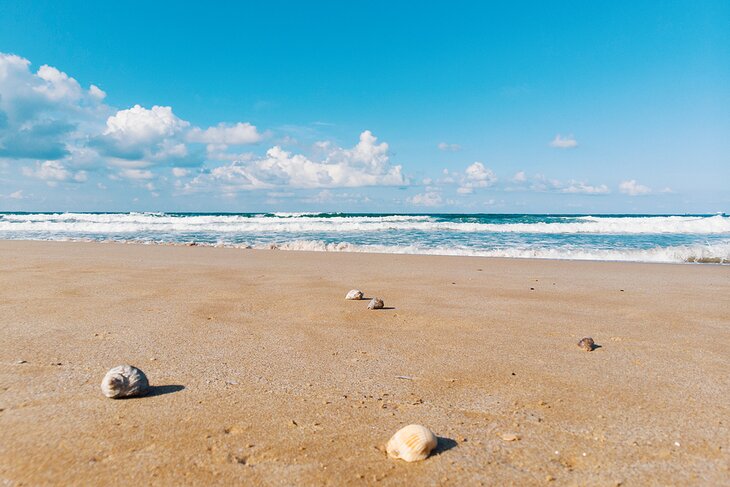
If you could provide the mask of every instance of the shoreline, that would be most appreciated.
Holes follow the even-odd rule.
[[[226,244],[216,244],[195,241],[187,242],[167,242],[132,240],[118,240],[110,239],[104,240],[90,239],[61,239],[53,240],[31,239],[4,239],[0,238],[0,242],[28,242],[100,244],[112,244],[135,245],[143,246],[221,248],[239,250],[297,252],[322,254],[354,254],[377,255],[408,255],[421,256],[466,258],[499,259],[526,261],[534,260],[538,261],[611,263],[642,264],[676,265],[729,266],[730,260],[715,258],[705,260],[701,259],[678,262],[627,260],[533,257],[503,256],[476,255],[403,252],[386,252],[355,250],[319,250],[280,248],[272,243],[267,247],[254,247],[250,245]]]
[[[730,318],[727,313],[730,273],[728,266],[647,265],[643,263],[292,251],[280,253],[161,245],[101,245],[95,243],[4,240],[0,248],[0,480],[17,484],[89,484],[112,483],[309,485],[342,484],[545,485],[552,480],[561,485],[723,484],[730,470],[730,353]],[[388,458],[382,448],[395,431],[409,423],[425,424],[443,439],[435,455],[414,465]],[[124,362],[140,367],[157,389],[151,396],[119,401],[104,398],[98,385],[108,369]],[[343,300],[352,287],[382,298],[390,309],[369,311],[366,302]],[[583,336],[592,336],[600,348],[586,353],[576,345]]]

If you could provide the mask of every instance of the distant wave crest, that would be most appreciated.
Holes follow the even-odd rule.
[[[0,232],[128,233],[153,232],[261,233],[266,232],[296,233],[309,232],[332,232],[336,233],[398,231],[490,233],[575,234],[730,234],[730,217],[721,215],[707,216],[594,217],[590,216],[531,222],[506,222],[502,223],[469,221],[474,219],[448,219],[424,215],[349,216],[338,214],[304,213],[290,213],[243,215],[179,215],[160,213],[91,214],[85,213],[57,213],[51,214],[37,213],[33,214],[7,214],[0,216]]]

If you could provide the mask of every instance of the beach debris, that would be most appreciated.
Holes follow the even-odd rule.
[[[519,440],[520,438],[517,434],[513,433],[504,433],[500,435],[500,437],[503,441],[510,442]]]
[[[384,303],[382,299],[375,297],[370,301],[368,305],[368,309],[374,310],[375,309],[383,309],[384,307]]]
[[[595,344],[594,340],[590,337],[584,337],[578,342],[578,346],[584,350],[589,352],[594,350],[595,346]]]
[[[399,376],[395,376],[396,379],[409,380],[414,380],[414,377],[410,376],[400,375]]]
[[[149,390],[149,383],[147,378],[141,370],[131,365],[120,365],[109,370],[105,376],[101,384],[101,388],[103,393],[106,397],[115,399],[119,398],[139,396],[143,395]]]
[[[15,361],[16,364],[24,364],[29,363],[26,360],[22,359]]]
[[[389,441],[386,447],[387,453],[390,458],[401,459],[407,462],[421,461],[427,458],[436,446],[438,441],[434,433],[423,425],[412,424],[404,427],[395,433]]]
[[[345,298],[347,300],[362,300],[364,296],[363,292],[357,289],[351,289],[347,294]]]

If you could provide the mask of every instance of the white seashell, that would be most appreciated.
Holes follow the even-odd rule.
[[[102,391],[105,396],[111,398],[118,398],[138,396],[143,395],[148,391],[149,385],[148,379],[140,369],[129,365],[121,365],[111,369],[105,376],[101,384]]]
[[[389,456],[393,458],[400,459],[409,462],[418,461],[426,459],[437,444],[437,438],[432,431],[425,427],[420,425],[413,424],[404,427],[394,434],[388,443],[386,449]]]
[[[382,299],[376,297],[371,300],[368,305],[368,309],[381,309],[384,307],[384,303]]]
[[[364,296],[363,292],[359,290],[355,289],[353,289],[348,292],[345,298],[347,300],[362,300]]]

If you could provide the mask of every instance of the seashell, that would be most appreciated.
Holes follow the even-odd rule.
[[[117,398],[130,397],[143,395],[149,390],[149,383],[147,378],[143,372],[139,369],[130,365],[120,365],[109,370],[102,381],[101,386],[103,394],[107,397],[116,399]]]
[[[384,307],[384,303],[382,299],[376,297],[371,300],[368,305],[368,309],[381,309]]]
[[[584,337],[578,342],[578,346],[585,350],[590,352],[591,351],[595,348],[595,344],[593,339],[590,337]]]
[[[389,441],[386,448],[388,455],[393,458],[400,459],[409,462],[420,461],[426,459],[437,444],[437,438],[432,431],[422,425],[412,424],[401,429],[395,433]]]
[[[347,300],[362,300],[364,296],[363,292],[359,290],[355,289],[351,289],[347,294],[345,298]]]

